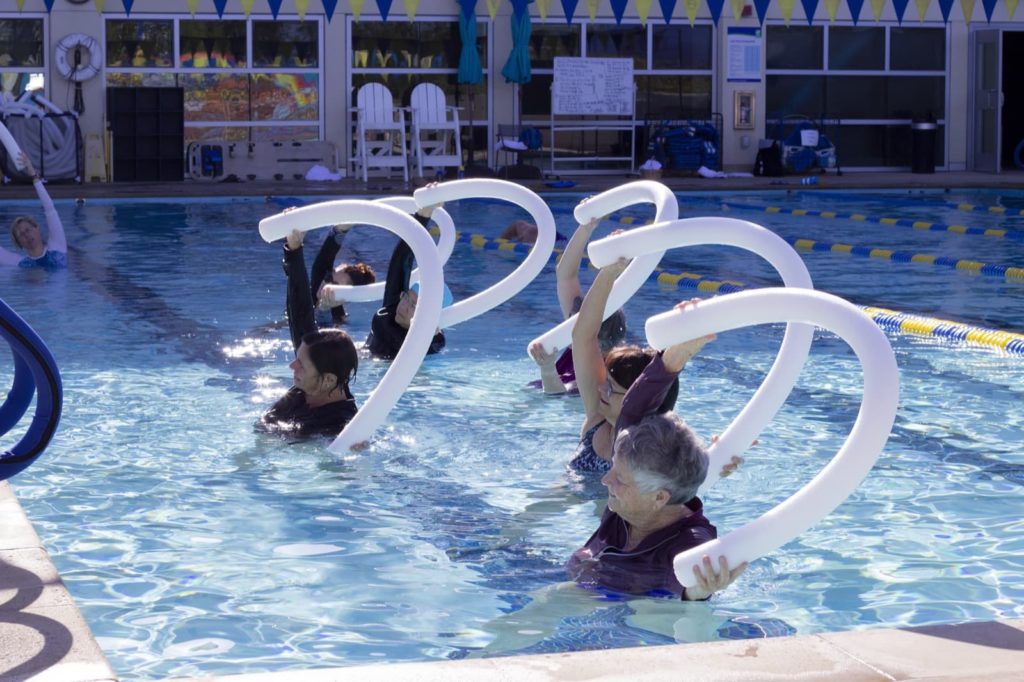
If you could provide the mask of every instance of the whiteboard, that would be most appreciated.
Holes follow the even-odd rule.
[[[554,77],[552,89],[552,113],[556,115],[609,115],[634,116],[634,83],[633,60],[620,58],[590,58],[554,57]]]

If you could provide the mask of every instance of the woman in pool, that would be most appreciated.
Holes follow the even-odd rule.
[[[348,225],[337,225],[326,237],[313,263],[310,274],[311,294],[316,304],[316,320],[319,325],[341,325],[347,320],[347,314],[343,301],[334,299],[324,285],[360,286],[376,282],[376,274],[369,265],[362,262],[333,265],[346,235],[352,226]]]
[[[302,233],[294,229],[286,239],[283,263],[288,282],[286,300],[289,328],[296,355],[290,366],[293,371],[294,386],[261,417],[259,427],[265,430],[302,436],[323,435],[337,435],[356,414],[357,408],[349,386],[357,371],[358,353],[350,337],[339,329],[317,330],[313,310],[313,299],[302,253]]]
[[[44,240],[38,223],[34,218],[27,216],[16,217],[9,228],[12,242],[27,255],[23,256],[0,247],[0,265],[11,265],[27,268],[41,267],[48,269],[63,268],[67,266],[67,245],[63,226],[54,205],[45,188],[40,177],[26,155],[21,151],[19,158],[27,173],[32,176],[35,189],[43,207],[48,230],[48,239]]]
[[[383,304],[371,321],[371,330],[364,345],[374,357],[392,360],[399,352],[407,334],[417,305],[418,295],[416,287],[410,288],[410,279],[414,257],[410,246],[403,240],[399,240],[392,254],[387,275]],[[413,216],[426,229],[436,205],[419,209]],[[442,331],[437,330],[428,349],[428,354],[438,353],[445,345],[445,337]]]
[[[579,226],[567,244],[556,266],[556,284],[559,303],[565,320],[579,312],[583,299],[582,289],[579,277],[579,271],[585,249],[601,219],[596,218]],[[557,351],[548,354],[540,344],[532,344],[529,348],[530,355],[541,368],[541,386],[545,393],[557,394],[577,390],[572,348],[567,348],[560,356]],[[598,340],[602,354],[606,354],[625,340],[626,324],[624,313],[621,308],[601,323],[598,333]]]

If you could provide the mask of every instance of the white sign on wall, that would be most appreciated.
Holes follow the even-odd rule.
[[[554,78],[552,90],[552,112],[556,115],[611,115],[634,116],[634,79],[632,59],[610,58],[589,58],[555,57],[554,62]]]

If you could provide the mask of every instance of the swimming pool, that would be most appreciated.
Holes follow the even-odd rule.
[[[551,399],[523,386],[538,373],[523,351],[527,342],[559,320],[551,265],[526,291],[498,309],[450,330],[446,352],[428,359],[369,452],[343,459],[327,455],[323,442],[291,444],[252,431],[252,422],[291,381],[279,246],[259,241],[255,224],[281,207],[258,200],[130,201],[59,204],[72,248],[68,272],[0,271],[1,294],[50,344],[63,372],[66,405],[61,429],[47,453],[13,482],[16,493],[119,676],[133,678],[286,670],[367,662],[453,658],[489,651],[554,651],[1024,616],[1019,505],[1024,474],[1018,443],[1024,434],[1024,361],[989,349],[954,346],[937,339],[893,337],[902,379],[901,411],[887,449],[858,492],[810,532],[753,566],[737,583],[706,606],[549,589],[564,578],[562,562],[596,528],[600,488],[564,473],[581,418],[577,399]],[[1024,230],[1024,218],[959,211],[947,202],[1024,206],[1024,194],[959,193],[858,197],[797,193],[680,195],[683,217],[720,212],[768,225],[785,237],[904,250],[1006,265],[1024,265],[1021,241],[763,211],[762,205]],[[738,474],[716,485],[706,502],[709,515],[723,532],[766,510],[818,472],[843,441],[859,405],[860,367],[841,341],[820,334],[797,389]],[[811,251],[803,254],[817,286],[856,302],[1024,332],[1024,283],[928,265]],[[723,430],[760,382],[783,334],[776,326],[725,333],[686,369],[678,411],[706,436]],[[777,281],[767,265],[737,250],[703,247],[669,253],[664,269],[761,286]],[[460,242],[447,269],[456,297],[479,290],[516,267],[515,254],[476,250]],[[510,207],[469,200],[449,207],[460,229],[494,236],[520,213]],[[651,283],[627,307],[634,341],[644,318],[695,292]],[[383,270],[392,238],[359,227],[346,244]],[[364,399],[387,366],[365,360],[355,383],[356,399]],[[550,197],[561,233],[571,234],[573,197]],[[364,339],[372,305],[352,305],[350,332]],[[7,216],[35,210],[30,203],[7,203]],[[651,214],[639,208],[626,215],[641,220]]]

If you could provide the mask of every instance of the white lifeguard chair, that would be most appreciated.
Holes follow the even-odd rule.
[[[390,169],[400,167],[405,181],[409,180],[407,156],[406,123],[404,110],[394,106],[392,94],[386,86],[380,83],[367,83],[360,88],[357,94],[357,106],[352,110],[356,117],[356,131],[357,143],[355,163],[355,172],[361,173],[364,183],[368,178],[369,167]]]
[[[461,167],[463,163],[461,145],[460,121],[458,108],[447,105],[443,89],[432,83],[421,83],[412,90],[410,102],[411,114],[411,128],[413,155],[418,175],[424,177],[424,168]]]

